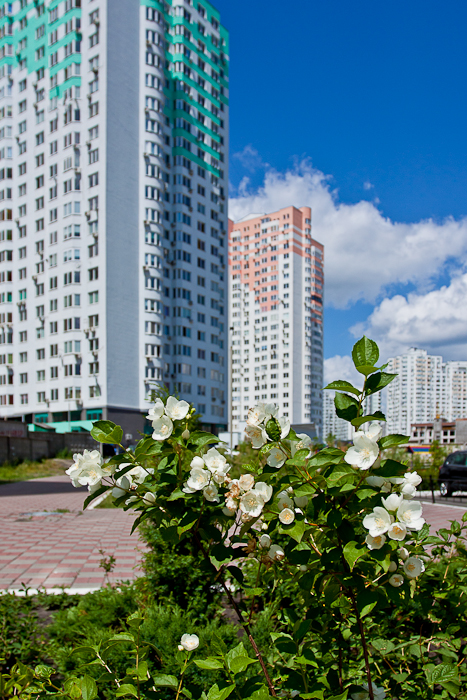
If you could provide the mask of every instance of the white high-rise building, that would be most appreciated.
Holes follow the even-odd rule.
[[[235,223],[230,222],[229,248],[230,298],[229,323],[232,330],[232,382],[231,393],[233,430],[239,430],[246,419],[248,408],[260,401],[277,403],[293,425],[313,424],[318,435],[322,435],[323,326],[324,247],[311,237],[311,209],[307,207],[297,208],[290,206],[268,214],[252,214]]]
[[[213,5],[203,0],[183,0],[127,2],[123,0],[15,0],[0,7],[0,415],[20,418],[34,425],[45,422],[60,430],[89,428],[91,420],[103,417],[123,424],[134,440],[145,423],[144,418],[153,390],[164,384],[196,404],[205,425],[223,430],[227,422],[227,274],[228,36]]]
[[[390,359],[387,371],[400,375],[387,387],[387,406],[388,432],[411,434],[411,424],[431,423],[440,418],[450,421],[467,417],[467,361],[451,361],[443,362],[443,357],[430,355],[424,350],[411,348],[408,352]]]

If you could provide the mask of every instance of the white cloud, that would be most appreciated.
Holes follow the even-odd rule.
[[[357,338],[364,332],[380,344],[382,358],[406,351],[409,346],[416,346],[427,350],[431,353],[443,355],[444,359],[464,359],[467,355],[467,273],[452,278],[450,284],[425,294],[413,293],[406,297],[399,295],[384,300],[377,306],[364,324],[357,324],[351,330]]]
[[[374,303],[395,284],[410,284],[425,291],[433,285],[433,280],[456,258],[467,256],[467,219],[456,221],[450,217],[441,223],[427,220],[409,224],[394,222],[383,216],[374,204],[363,200],[353,205],[339,202],[336,190],[331,190],[328,177],[305,161],[283,174],[268,169],[262,186],[252,193],[244,180],[240,193],[230,200],[230,217],[235,221],[252,212],[272,212],[287,205],[311,206],[313,211],[313,236],[325,245],[325,302],[341,309],[359,300]]]
[[[325,386],[333,381],[340,380],[348,381],[358,388],[362,386],[363,382],[363,377],[355,368],[351,357],[336,355],[336,356],[328,358],[324,360],[324,384]]]
[[[374,188],[374,186],[371,182],[367,181],[366,180],[363,184],[363,189],[365,190],[369,190],[373,188]]]
[[[260,155],[256,149],[250,144],[244,147],[243,151],[233,154],[233,158],[238,160],[245,169],[251,172],[254,172],[259,169],[269,167],[267,163],[264,163]]]

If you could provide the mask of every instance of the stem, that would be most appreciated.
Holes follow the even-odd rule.
[[[374,700],[374,698],[369,660],[368,651],[364,630],[363,624],[359,614],[357,605],[354,593],[351,589],[347,589],[348,594],[352,601],[353,606],[359,628],[361,641],[362,641],[363,650],[365,665],[368,687],[368,692],[370,700]]]
[[[250,627],[249,622],[244,621],[242,613],[238,605],[227,586],[223,578],[219,579],[229,600],[236,613],[240,623],[243,627],[254,650],[257,658],[260,664],[268,685],[270,692],[273,697],[277,697],[274,687],[268,673],[264,660],[254,639]],[[195,538],[202,553],[205,558],[215,570],[218,573],[211,561],[209,556],[206,552],[199,538],[198,533],[196,533]],[[375,700],[372,697],[371,700]]]
[[[184,675],[186,668],[188,659],[188,655],[185,659],[185,661],[181,676],[180,681],[178,688],[177,693],[175,700],[178,700],[181,690],[183,682]]]
[[[250,608],[250,611],[248,619],[248,623],[250,623],[252,618],[254,602],[255,602],[256,594],[253,596]],[[256,588],[258,587],[260,572],[262,562],[259,559],[258,565],[258,569],[255,587]]]
[[[120,683],[115,676],[115,675],[111,670],[110,668],[105,662],[99,654],[97,651],[96,654],[97,658],[101,661],[102,664],[109,673],[114,676],[114,680],[118,688],[119,686],[120,688]]]

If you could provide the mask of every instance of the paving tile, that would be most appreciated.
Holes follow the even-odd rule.
[[[23,585],[30,587],[64,587],[98,588],[106,584],[106,579],[98,564],[102,557],[98,550],[103,548],[106,557],[113,555],[116,559],[116,565],[111,577],[111,581],[132,580],[142,572],[137,573],[134,564],[139,563],[141,555],[137,548],[141,546],[137,533],[129,535],[135,515],[111,508],[81,512],[86,490],[72,488],[67,476],[50,478],[0,486],[0,526],[3,542],[0,546],[0,589],[21,589]],[[52,511],[58,508],[67,508],[70,512],[55,516],[38,516],[27,520],[25,514],[36,512]]]

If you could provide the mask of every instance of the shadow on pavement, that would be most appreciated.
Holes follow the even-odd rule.
[[[49,494],[76,493],[78,490],[84,494],[87,490],[85,486],[80,489],[75,488],[68,479],[62,481],[58,480],[41,479],[10,483],[0,483],[0,497],[5,497]]]

